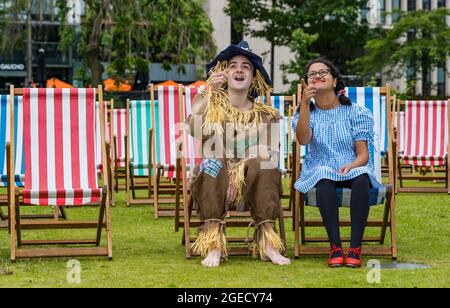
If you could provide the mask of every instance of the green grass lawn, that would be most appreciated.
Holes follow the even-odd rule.
[[[450,197],[446,195],[431,194],[397,195],[397,220],[398,262],[416,262],[431,265],[430,269],[404,270],[381,270],[381,284],[369,284],[366,278],[369,268],[351,269],[344,268],[330,269],[326,267],[326,257],[303,257],[293,260],[293,249],[294,239],[291,219],[286,219],[287,242],[292,263],[290,266],[280,267],[249,257],[231,257],[218,268],[202,268],[199,257],[187,261],[184,256],[184,248],[181,244],[181,232],[175,234],[173,219],[167,218],[154,219],[152,207],[142,207],[126,208],[125,195],[122,191],[117,197],[117,204],[112,210],[113,244],[113,260],[109,261],[105,258],[79,258],[81,265],[81,284],[71,284],[67,282],[67,263],[71,258],[51,259],[19,260],[13,264],[9,260],[9,238],[6,230],[0,230],[0,287],[258,287],[438,287],[450,287]],[[68,213],[70,218],[81,218],[96,217],[98,208],[69,208]],[[314,208],[307,208],[307,217],[319,217],[318,210]],[[378,207],[371,210],[371,217],[380,217],[383,207]],[[35,233],[28,232],[24,234],[24,238],[30,239],[35,237]],[[377,258],[382,263],[392,262],[390,258]],[[78,235],[86,231],[64,231]],[[51,211],[45,207],[31,211]],[[348,210],[344,209],[341,214],[348,217]],[[324,235],[324,230],[314,231]],[[373,229],[366,234],[375,234]],[[343,235],[348,234],[348,230],[344,230]],[[372,257],[366,256],[366,261]]]

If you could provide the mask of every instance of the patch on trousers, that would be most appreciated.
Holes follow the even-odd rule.
[[[203,172],[215,178],[216,178],[223,166],[223,162],[217,159],[207,159],[203,160],[200,166],[200,172]]]

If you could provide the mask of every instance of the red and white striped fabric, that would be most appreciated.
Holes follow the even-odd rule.
[[[170,178],[175,178],[175,168],[177,155],[176,150],[177,141],[180,137],[180,124],[182,120],[180,112],[180,99],[179,95],[183,95],[179,91],[178,86],[158,86],[158,114],[154,115],[157,116],[159,121],[159,145],[156,146],[156,150],[159,151],[159,162],[163,169],[163,176]]]
[[[96,165],[100,171],[102,168],[101,141],[100,118],[99,104],[97,100],[95,103],[95,124],[96,152]],[[103,116],[104,120],[105,132],[105,141],[111,144],[110,132],[109,125],[107,119],[108,119],[107,114],[108,111],[107,106],[107,102],[103,101],[103,111],[104,115]]]
[[[190,135],[186,131],[184,142],[184,154],[186,159],[186,163],[189,167],[189,170],[192,171],[196,165],[200,164],[202,160],[200,153],[201,145],[201,140],[195,139]],[[184,101],[185,105],[184,112],[185,112],[184,116],[185,120],[192,112],[192,103],[194,98],[202,89],[198,87],[185,87],[185,97]]]
[[[125,151],[125,135],[128,135],[129,123],[129,113],[127,109],[113,109],[112,115],[113,119],[112,118],[113,128],[113,135],[116,139],[115,149],[114,150],[117,155],[116,160],[116,167],[125,167],[126,154]]]
[[[447,155],[448,133],[448,101],[405,101],[405,143],[404,152],[402,156],[406,164],[411,164],[415,166],[434,166],[445,165],[445,156]]]
[[[405,148],[405,112],[401,111],[402,112],[396,112],[394,121],[395,121],[394,125],[395,125],[397,132],[397,141],[399,152],[399,153],[403,153]],[[396,118],[400,117],[399,118],[399,119]]]
[[[98,187],[95,154],[95,89],[55,89],[49,88],[38,89],[23,89],[25,174],[25,185],[23,193],[24,203],[40,205],[80,205],[99,201],[101,197],[101,188]]]

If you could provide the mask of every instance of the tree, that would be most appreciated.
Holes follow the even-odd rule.
[[[238,29],[255,37],[263,38],[275,45],[293,47],[297,57],[307,58],[312,55],[325,56],[336,64],[343,73],[350,73],[347,63],[361,55],[369,34],[367,21],[359,17],[361,11],[365,8],[367,1],[359,0],[317,0],[313,1],[303,0],[250,0],[246,1],[230,0],[226,12],[236,20],[242,20],[242,23],[236,23]],[[295,72],[299,75],[303,74],[303,68],[297,60],[283,66],[285,72]],[[304,46],[300,49],[307,54],[298,54],[299,50],[295,50],[295,44],[299,48],[299,44]],[[250,27],[251,22],[256,22],[262,26],[255,29]],[[303,31],[302,36],[298,31]],[[297,29],[297,34],[293,35]],[[315,39],[311,41],[313,35]],[[299,39],[304,41],[300,43]]]
[[[288,75],[295,75],[300,77],[306,65],[310,59],[317,58],[319,54],[309,51],[310,47],[318,38],[319,34],[311,35],[307,34],[301,29],[296,29],[292,34],[292,38],[291,42],[289,46],[294,54],[294,58],[290,60],[287,64],[282,64],[281,69],[283,72],[283,82],[286,84],[292,84],[290,92],[296,92],[296,85],[300,83],[300,79],[298,78],[294,80],[288,80]]]
[[[3,1],[3,2],[0,8],[0,53],[13,53],[14,49],[17,48],[26,49],[27,73],[27,82],[32,81],[32,35],[31,16],[33,4],[33,0],[17,0],[13,1]],[[26,16],[26,23],[20,22],[18,21],[24,16],[24,12]]]
[[[216,50],[212,37],[212,25],[208,17],[201,7],[204,1],[198,0],[109,0],[85,0],[86,8],[85,17],[81,26],[81,32],[77,45],[79,53],[84,60],[91,73],[93,85],[100,84],[103,71],[102,61],[109,63],[108,70],[109,75],[117,79],[121,79],[140,70],[147,72],[149,62],[163,63],[165,69],[169,69],[172,64],[178,64],[180,71],[184,70],[183,64],[204,62],[212,57]],[[64,21],[60,29],[61,40],[70,43],[73,39],[74,33]],[[69,10],[64,0],[58,0],[62,20]]]
[[[420,72],[422,81],[422,95],[426,96],[430,95],[430,87],[427,76],[433,67],[443,64],[450,55],[450,28],[446,25],[445,17],[450,14],[450,10],[442,8],[429,11],[418,11],[406,13],[402,13],[400,20],[380,38],[368,41],[365,47],[366,51],[366,55],[354,61],[355,66],[358,67],[360,72],[365,75],[377,72],[383,70],[389,78],[397,78],[403,75],[410,66],[414,72]]]

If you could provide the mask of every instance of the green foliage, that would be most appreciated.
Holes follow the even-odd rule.
[[[273,0],[273,6],[264,0],[252,0],[246,1],[230,0],[226,12],[236,20],[242,20],[244,32],[256,37],[261,37],[278,46],[289,46],[296,55],[297,60],[283,66],[284,75],[293,72],[297,74],[303,73],[300,65],[307,59],[309,60],[317,55],[326,57],[332,61],[346,74],[352,73],[346,63],[361,55],[366,41],[370,35],[374,35],[369,31],[366,20],[359,21],[359,11],[365,7],[367,1],[357,0],[337,0],[333,1],[323,0],[308,1],[304,0]],[[258,22],[258,28],[249,27],[252,22]],[[301,30],[305,34],[299,34]],[[311,36],[315,37],[313,41]],[[301,57],[302,61],[298,62]]]
[[[300,78],[293,80],[289,80],[289,75],[300,76],[304,75],[304,68],[310,59],[318,57],[318,54],[310,51],[310,46],[318,39],[319,35],[317,34],[311,35],[306,33],[301,29],[296,29],[292,34],[292,38],[291,42],[289,46],[294,53],[294,58],[286,64],[282,64],[281,68],[283,72],[283,82],[292,85],[291,90],[290,88],[291,93],[296,91],[295,86],[300,82]]]
[[[446,25],[445,16],[450,15],[450,10],[442,8],[437,10],[425,11],[419,11],[403,13],[399,21],[393,25],[393,28],[383,34],[382,37],[368,41],[365,47],[367,54],[353,62],[360,73],[364,75],[376,72],[384,69],[387,76],[397,78],[403,75],[409,65],[412,65],[416,71],[421,71],[425,76],[432,68],[445,62],[450,53],[450,28]],[[408,32],[417,34],[406,39]]]
[[[27,12],[33,0],[16,0],[14,1],[8,1],[4,3],[4,7],[0,7],[0,52],[11,53],[16,49],[24,49],[26,45],[25,46],[26,30],[26,24],[20,24],[16,22],[19,20],[19,15],[23,12]]]
[[[119,79],[130,77],[137,70],[148,71],[148,64],[152,62],[162,63],[166,69],[170,69],[172,64],[177,64],[183,72],[185,63],[203,63],[214,55],[216,50],[212,37],[212,25],[208,17],[201,7],[204,1],[174,0],[141,0],[137,1],[125,0],[88,0],[86,4],[86,14],[83,21],[78,46],[78,52],[82,57],[86,57],[90,48],[97,45],[98,61],[109,63],[108,71],[109,75]],[[93,34],[97,18],[102,18],[101,28],[96,38]]]
[[[58,47],[61,51],[65,51],[69,49],[72,46],[74,37],[74,28],[68,25],[67,22],[67,15],[70,9],[67,5],[67,1],[58,0],[57,3],[59,18],[59,19],[61,23],[59,29],[58,28],[59,32],[60,43]]]
[[[375,76],[372,76],[369,82],[366,83],[366,87],[376,87],[377,85],[377,81]]]
[[[286,239],[291,265],[282,267],[247,256],[231,256],[217,268],[213,269],[201,267],[199,256],[188,260],[184,256],[185,247],[181,244],[182,228],[178,233],[174,232],[174,218],[153,219],[153,207],[127,207],[125,194],[122,190],[116,197],[116,204],[111,210],[113,238],[113,261],[108,261],[105,257],[87,258],[77,258],[81,263],[81,284],[68,284],[67,277],[68,273],[67,262],[72,258],[25,259],[10,263],[9,258],[9,236],[7,230],[0,230],[0,287],[65,287],[74,288],[95,287],[125,287],[194,288],[198,287],[217,288],[223,287],[238,288],[250,288],[351,287],[370,287],[381,288],[404,287],[449,287],[450,268],[448,260],[450,253],[450,239],[447,228],[450,224],[449,197],[444,194],[397,194],[396,199],[396,211],[398,254],[398,262],[428,263],[433,268],[414,270],[381,269],[381,284],[369,284],[366,279],[370,268],[352,269],[348,268],[330,269],[326,266],[327,256],[301,256],[298,260],[294,259],[294,236],[291,219],[285,220]],[[69,220],[90,219],[98,216],[98,207],[67,208]],[[49,238],[80,237],[91,238],[93,231],[78,230],[45,230]],[[21,208],[21,214],[37,213],[46,214],[53,213],[50,207],[25,206]],[[24,230],[23,239],[38,239],[44,231],[36,230]],[[370,209],[370,219],[382,218],[383,206],[375,206]],[[307,218],[320,219],[318,208],[306,207],[305,214]],[[307,236],[326,236],[325,228],[308,228]],[[369,259],[378,259],[382,264],[394,262],[389,258],[365,255],[363,250],[364,266]],[[246,228],[230,228],[226,232],[232,236],[246,236]],[[367,227],[366,236],[379,236],[380,229]],[[349,217],[349,209],[340,209],[340,215],[344,220]],[[342,228],[342,236],[349,236],[350,228]],[[407,185],[425,185],[415,180]],[[284,189],[289,189],[288,180],[284,179]],[[441,185],[430,182],[425,183],[430,186]],[[106,241],[103,232],[102,245]],[[389,243],[390,233],[388,229],[387,238]],[[191,235],[197,234],[193,227]],[[370,247],[370,242],[363,247]]]

